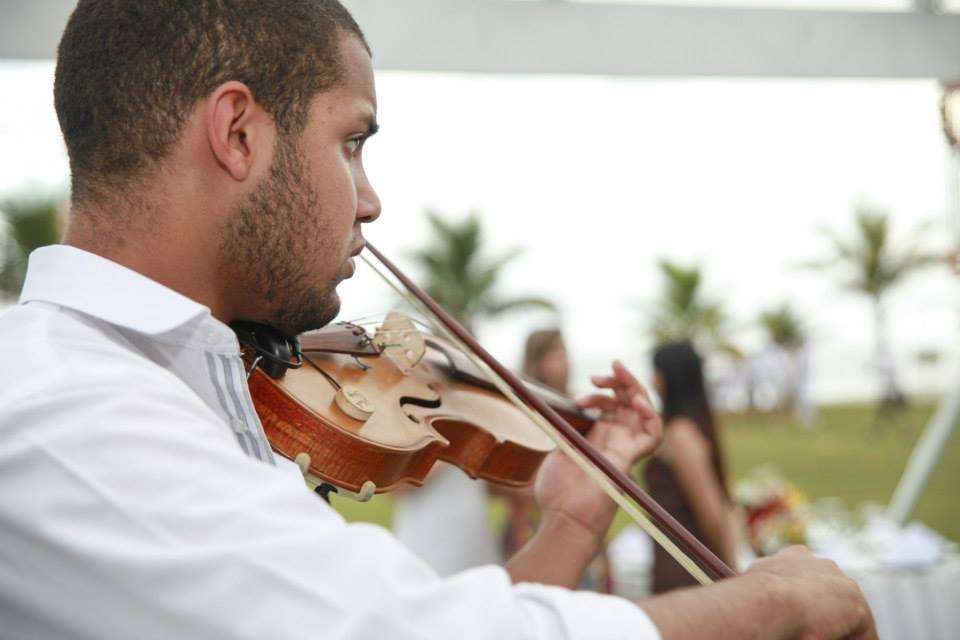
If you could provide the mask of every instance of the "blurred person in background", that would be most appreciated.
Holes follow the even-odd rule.
[[[878,350],[874,363],[874,367],[880,378],[880,395],[872,424],[872,430],[876,433],[888,426],[895,425],[903,411],[907,406],[907,398],[902,392],[895,359],[889,348],[883,347]]]
[[[569,396],[570,359],[561,331],[557,329],[545,329],[532,332],[525,342],[522,372],[527,379],[537,382],[564,396]],[[502,537],[502,553],[504,557],[509,557],[522,548],[535,535],[540,519],[540,511],[534,498],[532,487],[514,490],[498,488],[493,489],[494,494],[504,497],[507,512]],[[613,590],[609,562],[604,545],[588,567],[578,588],[609,593]]]
[[[392,528],[398,539],[442,576],[448,576],[470,568],[490,564],[502,564],[504,559],[499,552],[489,515],[487,482],[472,479],[457,467],[438,461],[421,487],[406,486],[393,492],[396,501]]]
[[[811,430],[816,427],[818,412],[817,404],[813,396],[812,373],[812,357],[810,345],[807,341],[803,341],[794,351],[792,385],[792,405],[794,418],[805,430]]]
[[[654,386],[661,399],[664,434],[662,445],[646,464],[644,475],[649,495],[729,565],[735,568],[736,538],[722,449],[716,423],[706,394],[701,358],[689,342],[664,344],[655,351],[653,361],[655,377]],[[657,544],[654,555],[653,593],[661,593],[697,583],[687,572]]]

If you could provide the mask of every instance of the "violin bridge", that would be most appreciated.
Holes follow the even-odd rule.
[[[408,370],[414,367],[424,355],[426,350],[425,338],[410,318],[403,314],[392,310],[375,332],[374,341],[380,349],[382,354],[387,356],[398,365],[401,369]]]

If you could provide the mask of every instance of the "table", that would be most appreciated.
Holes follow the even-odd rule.
[[[848,572],[860,586],[873,611],[880,640],[955,640],[960,638],[960,556],[951,556],[942,562],[925,568],[854,571]]]

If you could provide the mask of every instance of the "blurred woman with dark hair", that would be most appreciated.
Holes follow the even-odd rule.
[[[722,448],[706,392],[701,359],[689,342],[664,344],[656,350],[653,360],[655,377],[654,385],[662,401],[664,436],[662,446],[646,465],[644,474],[649,494],[724,561],[735,568],[735,534]],[[655,549],[652,592],[659,593],[696,584],[688,572],[657,545]]]

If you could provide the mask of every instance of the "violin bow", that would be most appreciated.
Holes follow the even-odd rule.
[[[495,359],[445,310],[378,250],[368,242],[365,246],[377,259],[428,312],[428,316],[440,321],[438,327],[454,341],[466,347],[466,354],[475,356],[480,366],[491,374],[491,380],[509,398],[513,399],[585,473],[589,476],[655,540],[702,585],[718,579],[734,576],[734,571],[721,560],[646,493],[625,473],[616,468],[575,429],[541,399],[528,391],[524,383]],[[396,285],[384,276],[370,260],[362,256],[369,266],[396,289]],[[639,504],[660,527],[654,526],[635,506]]]

